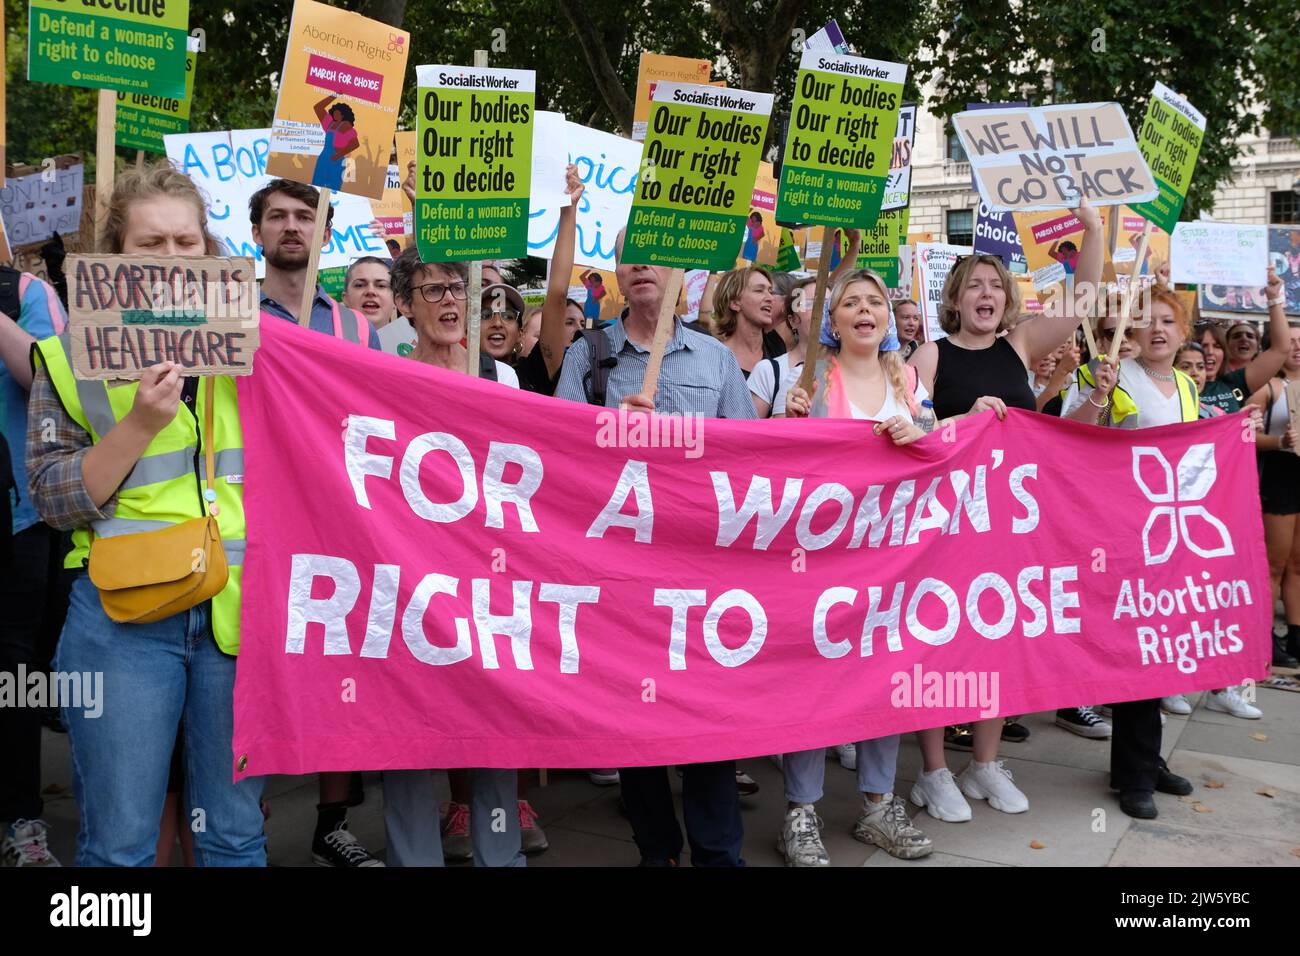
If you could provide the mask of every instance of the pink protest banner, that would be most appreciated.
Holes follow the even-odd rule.
[[[1251,432],[1240,415],[1127,433],[1015,411],[1002,423],[988,413],[898,450],[860,421],[646,419],[539,396],[396,358],[278,322],[264,324],[255,374],[239,380],[248,529],[242,635],[235,694],[234,752],[238,774],[472,766],[623,766],[694,762],[790,751],[991,716],[1155,697],[1234,684],[1267,674],[1271,612]]]

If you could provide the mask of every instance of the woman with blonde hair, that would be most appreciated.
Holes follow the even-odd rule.
[[[925,434],[913,421],[913,411],[924,396],[911,369],[902,362],[884,281],[870,269],[847,272],[834,286],[820,340],[826,348],[817,362],[812,396],[795,383],[786,398],[786,416],[846,418],[874,421],[873,435],[885,435],[896,445],[909,444]],[[902,799],[894,794],[899,734],[855,743],[856,770],[863,803],[852,833],[855,839],[878,846],[900,859],[916,859],[932,853],[932,841],[910,822]],[[827,866],[830,862],[820,835],[821,822],[814,805],[822,797],[825,767],[824,748],[782,755],[787,807],[778,846],[790,866]]]
[[[911,359],[921,383],[933,398],[936,418],[952,420],[990,410],[1003,419],[1009,406],[1035,412],[1036,404],[1028,379],[1029,369],[1073,334],[1083,314],[1070,300],[1061,308],[1020,323],[1017,285],[998,256],[970,255],[958,260],[944,282],[939,324],[948,337],[919,346]],[[912,800],[938,819],[956,823],[972,818],[966,798],[987,799],[992,808],[1012,814],[1028,810],[1028,801],[998,757],[999,738],[1024,739],[1029,733],[1022,726],[999,717],[973,723],[973,733],[959,733],[953,743],[972,748],[972,761],[957,781],[946,767],[943,728],[919,732],[924,765],[912,792]],[[1072,280],[1075,296],[1089,303],[1101,274],[1103,233],[1099,215],[1084,199],[1075,212],[1085,229]]]
[[[773,290],[771,274],[764,267],[748,266],[728,271],[718,281],[713,298],[713,327],[715,336],[733,352],[746,378],[765,359],[776,357],[786,351],[784,340],[772,327],[780,317],[780,302]]]

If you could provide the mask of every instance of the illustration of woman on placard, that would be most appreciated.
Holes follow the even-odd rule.
[[[316,162],[311,182],[313,186],[329,188],[338,192],[341,188],[347,155],[359,148],[359,137],[354,126],[355,114],[348,104],[334,102],[337,96],[332,94],[315,103],[314,110],[325,132],[324,144]]]
[[[1075,243],[1069,240],[1062,241],[1058,240],[1053,243],[1048,252],[1049,256],[1059,262],[1064,268],[1066,275],[1074,275],[1080,253]]]
[[[580,275],[579,279],[587,291],[587,297],[583,308],[584,318],[596,322],[600,320],[601,300],[608,294],[603,284],[603,278],[600,273],[593,270],[587,270]]]
[[[751,211],[746,226],[746,236],[742,250],[742,258],[752,264],[757,261],[759,253],[759,244],[765,233],[761,214],[756,211]]]

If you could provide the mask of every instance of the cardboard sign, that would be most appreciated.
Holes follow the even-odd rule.
[[[138,149],[161,154],[165,153],[164,135],[188,132],[199,39],[191,36],[185,62],[185,92],[183,98],[163,97],[134,93],[117,92],[115,145],[122,148]]]
[[[251,259],[210,257],[89,256],[73,254],[67,260],[69,328],[72,366],[79,379],[137,380],[148,367],[167,360],[180,364],[188,375],[247,375],[252,373],[253,356],[259,344],[258,293]]]
[[[30,0],[29,10],[28,79],[32,81],[179,98],[185,94],[185,66],[189,17],[189,0],[160,0],[69,4],[66,0]]]
[[[991,210],[1033,211],[1076,207],[1081,193],[1095,206],[1145,202],[1157,196],[1157,188],[1120,106],[1114,102],[1036,107],[1012,107],[966,111],[955,115],[952,120],[969,158],[981,197]]]
[[[574,264],[613,272],[615,265],[615,237],[628,220],[639,173],[642,146],[625,138],[567,121],[563,125],[563,135],[553,142],[534,137],[534,155],[543,150],[553,151],[564,164],[574,163],[585,188],[576,211],[576,245],[574,251]],[[561,206],[542,206],[530,197],[528,236],[528,254],[546,259],[553,258]]]
[[[888,288],[898,287],[900,279],[900,249],[905,243],[910,212],[908,208],[882,212],[875,226],[863,231],[857,266],[877,272],[884,280]]]
[[[1171,280],[1176,283],[1229,285],[1236,286],[1258,286],[1266,284],[1269,261],[1267,228],[1263,226],[1210,222],[1179,222],[1173,231],[1170,246]]]
[[[645,141],[653,94],[659,82],[683,84],[709,84],[712,64],[709,60],[688,58],[643,52],[640,56],[633,118],[632,141],[639,142]]]
[[[311,0],[295,0],[272,130],[268,168],[270,175],[379,200],[385,187],[408,53],[409,34],[393,26]]]
[[[7,230],[4,224],[2,216],[0,216],[0,262],[10,263],[14,258],[13,252],[8,237]]]
[[[526,255],[532,155],[535,76],[534,71],[437,65],[417,67],[417,202],[415,229],[421,257],[425,262],[521,257]]]
[[[720,89],[708,86],[659,83],[655,90],[643,158],[644,174],[638,182],[624,243],[623,262],[725,272],[734,264],[737,249],[741,247],[773,99],[772,94]]]
[[[910,201],[911,165],[917,107],[914,103],[902,106],[899,110],[888,175],[881,207],[882,212],[906,207]]]
[[[249,216],[249,201],[253,193],[270,182],[267,163],[270,146],[270,129],[181,134],[164,136],[164,144],[170,161],[193,180],[208,200],[208,227],[229,255],[252,257],[255,262],[259,279],[266,272],[261,247],[253,241]],[[345,266],[362,255],[387,256],[387,248],[382,237],[373,235],[370,224],[374,217],[369,201],[362,197],[339,193],[330,197],[334,213],[330,236],[320,255],[318,269]]]
[[[894,152],[893,142],[907,69],[905,65],[805,50],[801,59],[784,151],[778,195],[777,218],[783,222],[804,222],[835,226],[867,228],[874,225],[881,209]]]
[[[998,256],[1011,273],[1023,273],[1027,271],[1026,259],[1017,229],[1014,214],[993,211],[981,200],[976,214],[973,246],[975,253]]]
[[[1206,127],[1206,118],[1186,100],[1161,83],[1156,82],[1139,135],[1139,145],[1155,180],[1160,194],[1151,201],[1135,205],[1134,211],[1167,232],[1172,232],[1177,222],[1186,196]]]
[[[7,228],[11,245],[15,247],[47,241],[56,231],[65,236],[79,231],[83,206],[84,166],[79,155],[67,155],[48,160],[46,169],[15,175],[12,170],[0,192],[0,210]]]
[[[973,247],[938,243],[917,243],[916,248],[916,270],[920,287],[920,303],[924,320],[925,341],[936,341],[948,335],[939,327],[939,312],[946,280],[957,259],[973,252]]]

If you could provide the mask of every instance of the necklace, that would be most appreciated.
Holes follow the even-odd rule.
[[[1158,372],[1152,369],[1139,359],[1138,364],[1147,375],[1157,381],[1166,382],[1175,382],[1175,376],[1173,372],[1164,373]]]

